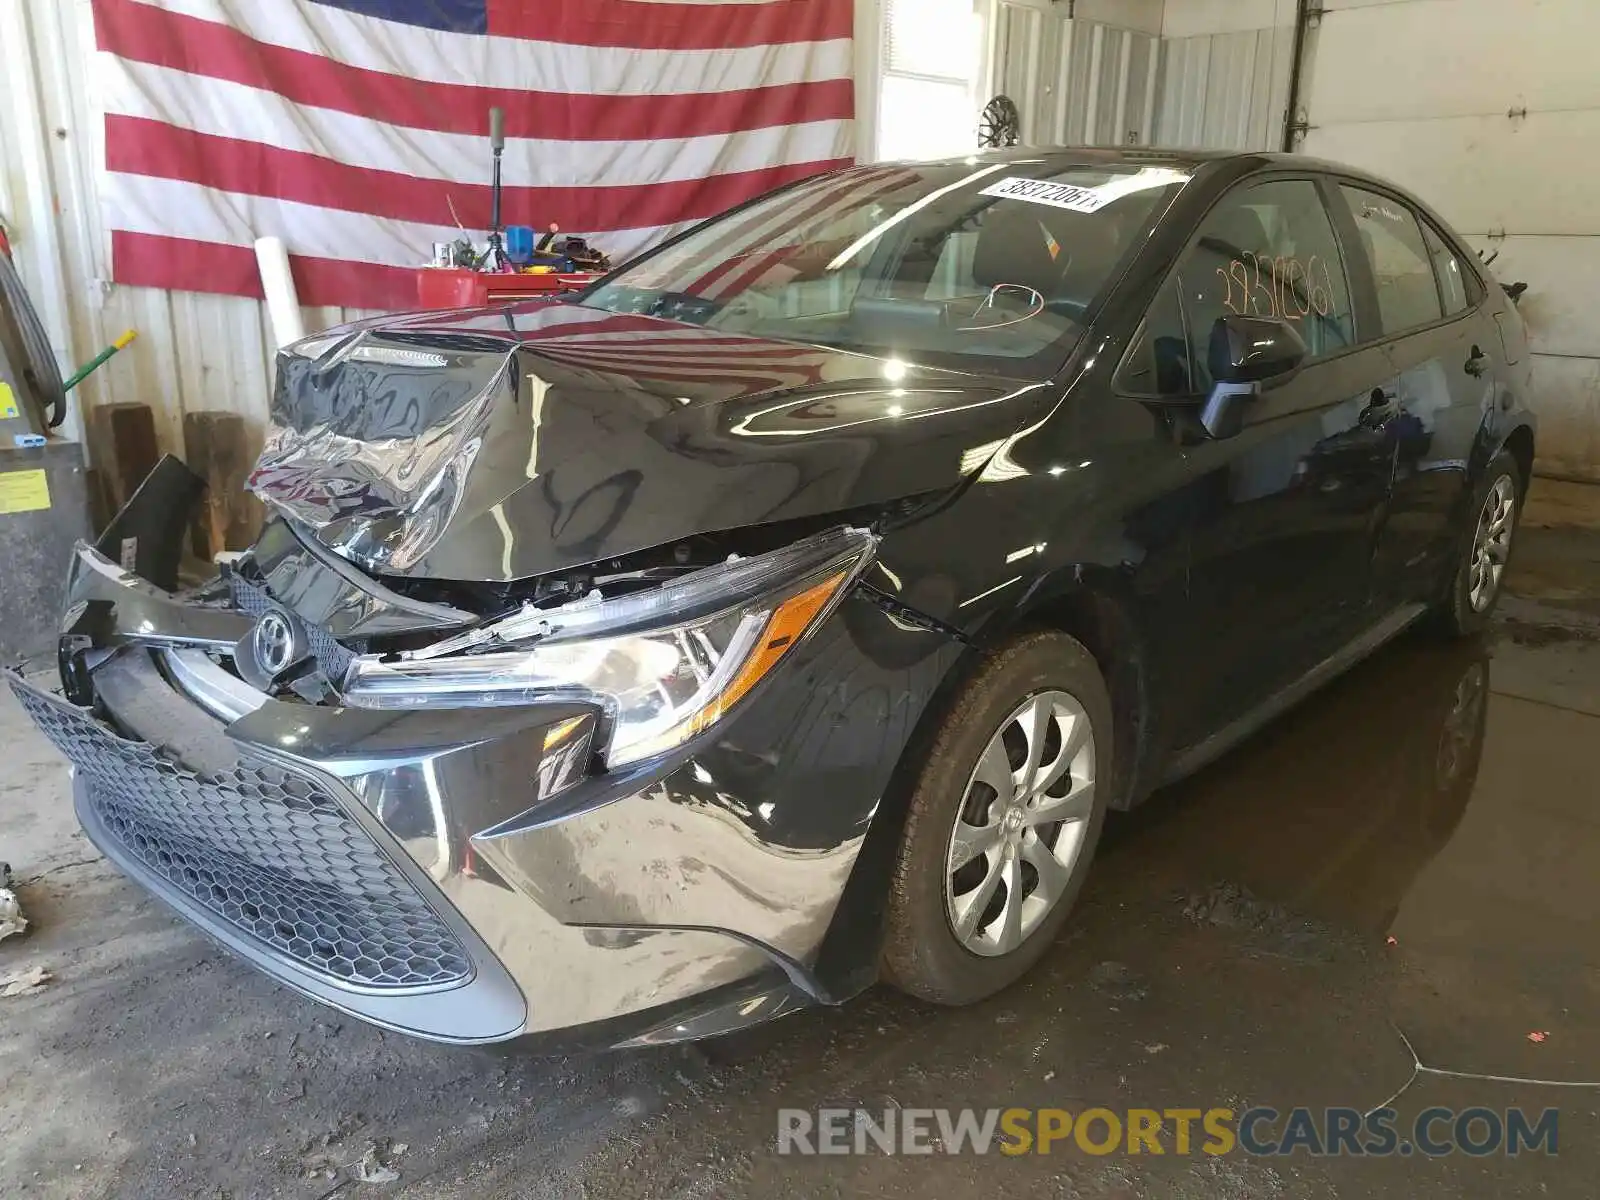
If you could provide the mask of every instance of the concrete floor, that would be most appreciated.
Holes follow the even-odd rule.
[[[1387,1196],[1593,1197],[1600,1160],[1600,531],[1571,528],[1569,511],[1534,505],[1520,548],[1517,579],[1493,638],[1461,647],[1407,637],[1213,767],[1113,823],[1069,934],[1022,985],[972,1010],[935,1010],[879,989],[839,1010],[803,1013],[740,1038],[654,1052],[551,1058],[434,1048],[322,1011],[231,961],[108,868],[75,830],[59,762],[6,696],[0,705],[0,858],[12,862],[33,929],[0,945],[0,974],[43,964],[56,978],[38,994],[0,999],[0,1196],[461,1197],[985,1196],[1274,1198]],[[1432,1105],[1560,1107],[1560,1155],[1438,1160],[1141,1156],[777,1158],[772,1152],[779,1106],[1273,1107],[1350,1105],[1366,1111],[1399,1090],[1402,1116]],[[353,1180],[354,1164],[374,1146],[400,1178],[383,1186]],[[1464,1074],[1417,1076],[1401,1032],[1426,1065]]]

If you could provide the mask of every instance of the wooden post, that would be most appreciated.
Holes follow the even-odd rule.
[[[232,412],[186,412],[183,421],[186,464],[207,482],[207,493],[196,510],[192,545],[197,556],[210,563],[222,551],[247,549],[258,532],[262,517],[260,502],[244,488],[255,457],[249,428],[243,416]]]
[[[141,403],[121,403],[95,407],[90,414],[91,451],[100,481],[100,497],[110,517],[125,504],[152,469],[160,457],[153,413],[149,405]]]

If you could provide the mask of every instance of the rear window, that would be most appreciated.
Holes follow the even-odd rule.
[[[1419,224],[1408,207],[1393,198],[1347,185],[1340,187],[1351,208],[1363,248],[1373,270],[1384,334],[1392,334],[1440,320],[1443,313],[1434,267]]]
[[[1464,311],[1474,302],[1476,282],[1458,256],[1431,226],[1424,225],[1423,230],[1438,284],[1445,315],[1449,316]]]

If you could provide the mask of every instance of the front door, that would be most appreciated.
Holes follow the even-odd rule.
[[[1390,483],[1393,449],[1387,428],[1396,406],[1394,369],[1381,347],[1358,347],[1355,310],[1343,258],[1318,185],[1310,179],[1275,179],[1241,186],[1211,211],[1171,282],[1147,320],[1149,390],[1203,396],[1212,383],[1205,363],[1212,324],[1226,313],[1281,318],[1301,333],[1310,353],[1300,375],[1252,400],[1240,433],[1221,440],[1193,439],[1184,451],[1199,482],[1190,490],[1190,559],[1183,671],[1187,674],[1173,717],[1180,746],[1200,739],[1243,715],[1347,642],[1368,621],[1372,549]],[[1157,330],[1157,320],[1182,320],[1180,329]]]

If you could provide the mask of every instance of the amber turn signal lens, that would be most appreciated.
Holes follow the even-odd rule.
[[[841,572],[783,602],[774,611],[754,651],[715,703],[695,715],[693,723],[694,732],[698,733],[711,725],[762,679],[801,637],[848,577],[848,572]]]

